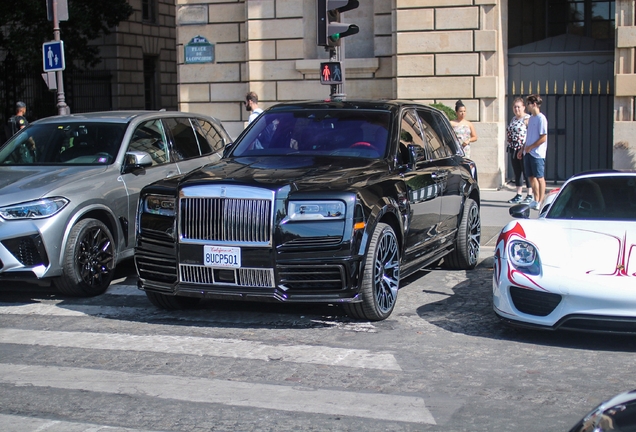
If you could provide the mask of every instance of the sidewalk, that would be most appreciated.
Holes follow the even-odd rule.
[[[498,237],[501,230],[508,222],[515,219],[509,213],[509,209],[513,204],[506,202],[515,195],[515,189],[505,185],[502,189],[498,190],[491,189],[481,190],[481,206],[480,210],[481,216],[481,246],[479,262],[487,261],[483,265],[490,265]],[[536,217],[537,211],[531,211],[531,217]]]
[[[480,193],[481,197],[481,206],[480,210],[481,214],[481,249],[479,261],[482,261],[492,257],[498,236],[502,228],[510,221],[515,219],[507,212],[513,204],[506,202],[515,195],[515,189],[513,185],[509,184],[505,184],[500,190],[488,189],[481,189]],[[550,183],[546,188],[546,193],[561,186]],[[538,211],[531,210],[530,218],[537,218]]]
[[[508,211],[511,206],[507,201],[514,196],[514,192],[503,189],[504,190],[481,190],[481,209],[480,207],[482,229],[481,246],[494,246],[500,231],[508,222],[514,219]]]

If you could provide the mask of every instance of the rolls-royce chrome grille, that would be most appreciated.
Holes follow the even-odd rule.
[[[180,202],[181,241],[201,241],[221,243],[244,243],[254,245],[270,245],[272,233],[272,215],[273,195],[272,191],[263,191],[259,189],[243,187],[213,187],[206,190],[201,185],[183,191]],[[189,196],[191,193],[198,196]]]

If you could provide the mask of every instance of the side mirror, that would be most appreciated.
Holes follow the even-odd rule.
[[[511,206],[509,209],[509,213],[512,217],[517,218],[528,219],[530,216],[530,206],[527,204],[516,204],[518,205]]]
[[[425,150],[423,147],[411,144],[409,144],[407,148],[408,148],[409,164],[410,167],[414,167],[418,161],[427,160],[427,155]]]
[[[129,151],[125,153],[125,157],[123,169],[123,173],[129,173],[144,169],[148,167],[152,166],[153,162],[152,158],[149,153],[140,151]]]
[[[226,144],[223,151],[222,157],[224,158],[228,156],[232,147],[234,143],[233,142],[229,142],[231,143]]]

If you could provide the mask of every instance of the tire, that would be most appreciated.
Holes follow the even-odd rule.
[[[167,295],[149,291],[145,291],[146,295],[152,304],[158,308],[171,311],[174,310],[191,309],[198,305],[201,299],[194,297],[190,297]]]
[[[447,255],[444,259],[444,264],[446,268],[465,270],[470,270],[475,268],[477,264],[479,256],[481,235],[481,224],[479,208],[474,200],[467,198],[465,202],[461,220],[456,238],[454,251]]]
[[[114,240],[110,230],[101,221],[94,219],[85,219],[78,222],[71,230],[63,258],[63,275],[54,282],[59,291],[67,295],[87,297],[95,296],[104,293],[113,279],[115,266]]]
[[[400,254],[398,241],[394,231],[389,225],[380,222],[374,230],[366,256],[366,263],[361,283],[361,294],[362,302],[356,303],[344,304],[345,311],[351,318],[375,321],[384,320],[390,316],[394,308],[397,298],[399,288]]]

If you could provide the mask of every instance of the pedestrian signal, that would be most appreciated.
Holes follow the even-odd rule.
[[[335,85],[342,84],[344,79],[342,70],[340,62],[322,62],[320,68],[320,76],[321,84],[330,85]]]

